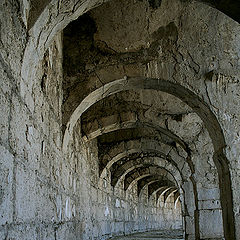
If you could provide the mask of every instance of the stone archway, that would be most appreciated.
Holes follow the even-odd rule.
[[[230,226],[234,226],[233,216],[232,211],[232,202],[231,189],[230,172],[229,174],[227,159],[223,153],[223,149],[225,146],[225,141],[221,129],[214,116],[214,115],[205,110],[203,104],[200,108],[198,112],[203,121],[210,123],[213,119],[213,124],[205,124],[210,127],[208,129],[214,144],[215,152],[215,162],[218,169],[220,182],[220,186],[222,199],[222,204],[225,210],[224,213],[224,220],[225,232],[226,236],[234,237],[234,228],[230,229],[226,229]],[[45,39],[37,38],[41,41],[39,42],[43,41],[46,46],[54,34],[54,31],[58,31],[62,26],[58,25],[54,30],[52,34],[51,31]],[[193,108],[197,109],[199,107],[197,103],[193,104]],[[191,100],[189,103],[188,99],[182,100],[191,104]],[[30,54],[29,57],[35,59]],[[76,8],[72,10],[78,9],[76,4]],[[225,209],[225,202],[227,207]],[[41,59],[41,54],[39,54],[39,55]],[[228,209],[230,209],[230,214],[228,210]],[[26,76],[25,80],[28,78]],[[228,195],[229,197],[224,197]],[[74,16],[77,17],[77,14]],[[40,52],[44,50],[42,50],[42,48]],[[27,60],[24,62],[28,62]],[[70,126],[70,130],[72,130],[71,128]],[[31,45],[32,46],[35,44]],[[37,55],[36,58],[37,60]],[[26,68],[26,63],[25,66]],[[225,186],[226,183],[226,188]]]
[[[125,78],[113,81],[94,91],[87,96],[76,109],[68,122],[63,141],[63,150],[66,151],[68,143],[71,137],[71,133],[76,123],[84,111],[97,102],[102,99],[113,94],[126,90],[133,89],[151,89],[166,92],[177,97],[187,104],[195,111],[205,124],[211,138],[215,150],[214,159],[215,164],[218,171],[219,182],[221,203],[223,211],[224,231],[225,236],[234,236],[235,232],[234,227],[234,221],[232,207],[232,199],[230,173],[228,167],[228,162],[223,152],[225,145],[224,137],[220,126],[215,116],[206,104],[199,97],[189,90],[178,84],[159,79],[149,79],[140,77],[130,78],[125,77]]]
[[[0,236],[4,239],[31,239],[35,238],[68,239],[105,239],[113,236],[152,229],[167,229],[178,226],[173,216],[180,213],[180,201],[174,210],[174,202],[185,194],[186,205],[190,208],[191,218],[185,218],[188,226],[193,226],[193,231],[186,231],[186,238],[201,239],[223,238],[229,240],[240,239],[239,185],[240,125],[239,111],[240,107],[240,56],[239,45],[240,39],[239,0],[195,0],[191,1],[175,0],[41,0],[2,0],[0,4],[1,31],[0,72],[1,81],[0,92],[1,111],[0,122]],[[154,176],[156,172],[135,171],[127,174],[117,189],[111,185],[111,166],[127,166],[116,162],[133,159],[137,162],[141,158],[156,158],[175,174],[175,167],[184,181],[182,191],[175,195],[173,187],[161,185],[165,178]],[[85,98],[104,86],[111,86],[105,96],[87,109],[66,132],[69,137],[64,152],[62,148],[63,134],[72,114]],[[138,197],[139,182],[147,185]],[[127,85],[114,89],[117,79]],[[164,211],[172,208],[171,216],[164,218]],[[226,16],[215,8],[220,9],[238,22]],[[158,175],[162,173],[162,169],[157,169]],[[157,206],[158,193],[160,198]]]

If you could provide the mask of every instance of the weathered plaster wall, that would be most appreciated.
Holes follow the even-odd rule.
[[[19,89],[27,86],[20,85],[20,74],[22,54],[24,49],[24,41],[17,44],[20,38],[26,36],[24,26],[21,22],[20,13],[10,6],[10,2],[0,2],[8,5],[4,14],[10,14],[1,18],[3,28],[1,42],[3,47],[1,53],[1,158],[1,216],[0,239],[53,239],[57,237],[59,239],[66,239],[66,236],[72,237],[76,235],[73,222],[66,219],[65,215],[61,216],[58,205],[67,199],[68,194],[68,184],[63,176],[67,168],[62,166],[63,162],[61,150],[61,108],[60,104],[62,100],[61,82],[62,82],[62,60],[61,34],[56,37],[53,44],[48,50],[42,63],[39,67],[38,74],[35,81],[32,85],[32,95],[25,98],[29,101],[27,106],[22,98],[19,94]],[[64,200],[58,199],[60,195]],[[6,9],[1,6],[1,10]]]
[[[1,188],[0,203],[0,239],[73,239],[77,235],[75,225],[60,209],[59,205],[64,204],[64,210],[68,196],[72,194],[68,189],[69,185],[65,177],[65,173],[68,168],[63,160],[61,152],[61,110],[62,92],[61,88],[62,76],[62,57],[61,34],[55,37],[54,44],[46,51],[44,59],[39,67],[38,76],[30,83],[32,95],[26,85],[20,85],[21,79],[20,74],[23,55],[27,40],[27,33],[21,17],[21,5],[14,1],[1,1],[1,59],[0,63],[1,79],[1,132],[0,136],[1,150],[0,165],[1,177],[0,184]],[[20,88],[27,92],[25,100],[20,94]]]
[[[91,236],[93,227],[98,230],[93,231],[96,235],[109,232],[110,219],[105,224],[104,229],[100,231],[94,226],[93,215],[92,211],[80,212],[79,209],[86,209],[86,204],[97,199],[90,199],[89,188],[94,193],[90,194],[96,197],[96,192],[99,199],[104,195],[102,190],[91,187],[88,176],[94,179],[95,166],[93,173],[86,172],[91,169],[84,155],[80,144],[75,139],[74,148],[79,151],[69,153],[69,157],[63,158],[61,149],[62,137],[62,118],[61,103],[63,96],[61,86],[62,79],[61,62],[62,55],[61,34],[55,36],[55,42],[45,54],[36,75],[31,75],[31,79],[20,79],[28,72],[21,72],[24,51],[28,40],[37,34],[37,28],[33,28],[34,32],[27,33],[23,6],[27,7],[27,1],[1,1],[0,5],[1,33],[0,73],[1,77],[0,96],[1,105],[0,140],[1,147],[0,154],[1,185],[0,198],[0,239],[74,239],[80,236],[87,237]],[[173,48],[175,58],[166,59],[164,54],[173,49],[163,48],[158,49],[161,61],[155,59],[148,64],[142,74],[150,77],[163,78],[180,83],[197,94],[207,102],[221,124],[226,141],[226,153],[229,163],[231,173],[236,230],[238,239],[240,235],[239,225],[240,221],[239,206],[240,199],[239,188],[239,135],[240,129],[238,112],[239,72],[239,29],[239,24],[214,10],[199,3],[193,2],[186,5],[177,1],[163,1],[162,7],[151,13],[151,17],[158,20],[149,23],[138,17],[145,24],[149,24],[150,33],[154,32],[159,26],[163,26],[163,31],[172,21],[177,27],[177,39],[173,36],[177,43],[177,49]],[[36,66],[38,53],[41,60],[41,43],[48,43],[58,31],[62,30],[59,24],[50,37],[43,31],[39,43],[35,58],[24,62],[29,68]],[[125,43],[121,51],[136,50],[141,46],[149,45],[145,34],[138,39],[134,33],[131,41],[138,44],[135,50],[130,43]],[[116,74],[114,78],[130,75],[135,71],[130,69],[117,71],[112,67],[110,72]],[[203,204],[210,199],[199,191]],[[134,19],[134,28],[130,25],[127,32],[137,30]],[[199,219],[204,223],[209,215],[208,214]],[[103,203],[102,209],[98,216],[107,209]],[[119,50],[119,46],[112,45],[112,49]],[[76,174],[77,170],[82,171],[80,176]],[[135,225],[130,225],[129,229],[134,229]],[[112,26],[105,25],[108,31]],[[105,39],[110,44],[112,39]],[[120,37],[124,36],[125,29]],[[117,21],[123,20],[121,16]],[[147,29],[143,26],[143,32]],[[92,209],[98,210],[98,206]]]

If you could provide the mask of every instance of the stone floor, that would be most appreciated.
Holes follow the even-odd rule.
[[[183,234],[181,230],[174,230],[170,231],[154,231],[142,233],[137,233],[126,236],[111,238],[111,240],[183,240]]]

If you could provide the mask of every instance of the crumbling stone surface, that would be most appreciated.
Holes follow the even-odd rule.
[[[0,76],[1,80],[0,97],[0,239],[107,239],[112,236],[159,229],[183,229],[186,239],[238,239],[240,235],[239,229],[239,205],[240,201],[239,186],[239,98],[239,24],[218,11],[198,1],[163,0],[159,1],[89,1],[43,1],[39,3],[33,0],[9,1],[0,2]],[[228,8],[216,2],[218,8],[237,19],[233,12],[229,12],[233,5]]]

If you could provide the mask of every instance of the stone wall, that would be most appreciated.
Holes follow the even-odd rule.
[[[152,228],[159,228],[161,209],[154,204],[149,209],[135,197],[135,201],[127,200],[125,196],[115,196],[110,183],[104,180],[99,184],[97,160],[98,158],[90,148],[83,148],[81,142],[74,142],[74,151],[69,152],[69,157],[63,157],[62,150],[62,111],[61,107],[63,95],[62,90],[62,33],[58,34],[51,45],[44,54],[44,58],[39,64],[35,80],[28,85],[20,81],[21,61],[27,38],[26,30],[20,17],[21,13],[17,11],[19,6],[12,5],[8,2],[2,2],[1,9],[7,9],[6,13],[10,18],[4,18],[2,11],[1,56],[1,155],[0,159],[1,181],[0,210],[1,214],[0,239],[105,239],[114,234],[122,234],[140,230],[145,231]],[[169,216],[181,216],[180,206],[176,209],[168,202],[174,214]],[[177,219],[180,223],[176,226],[172,226],[174,222],[169,222],[168,227],[181,227],[181,220]],[[76,134],[78,141],[81,137]],[[139,208],[139,215],[135,215]],[[22,97],[19,92],[24,93]]]
[[[173,198],[169,199],[163,210],[162,198],[156,207],[154,199],[150,199],[150,205],[146,205],[147,192],[138,200],[135,187],[126,192],[113,190],[108,179],[99,179],[96,149],[96,142],[92,141],[88,147],[81,139],[81,127],[77,125],[74,129],[73,136],[67,152],[62,152],[63,131],[67,122],[62,115],[62,102],[65,98],[63,91],[67,89],[62,86],[63,75],[62,66],[62,30],[68,23],[99,3],[98,1],[82,3],[69,7],[67,3],[55,4],[48,4],[33,28],[28,29],[28,1],[8,1],[3,0],[0,4],[1,31],[0,36],[0,113],[0,239],[104,239],[114,233],[119,234],[152,228],[181,228],[180,205],[173,207]],[[146,64],[137,64],[135,69],[130,63],[125,69],[111,67],[107,72],[99,71],[100,75],[107,79],[105,83],[126,76],[135,76],[139,74],[149,78],[163,78],[186,87],[206,102],[220,124],[227,145],[223,151],[226,155],[229,165],[233,198],[233,209],[237,240],[240,235],[239,225],[240,221],[239,206],[240,201],[239,186],[239,116],[239,85],[240,29],[239,24],[210,7],[194,1],[190,3],[176,0],[172,1],[163,1],[160,8],[150,12],[151,21],[146,21],[141,14],[145,1],[138,1],[136,9],[131,1],[124,7],[124,0],[117,3],[124,14],[120,16],[116,15],[116,22],[121,22],[123,30],[116,33],[115,25],[107,20],[112,17],[110,11],[100,24],[103,32],[98,32],[95,38],[105,40],[109,48],[100,43],[99,47],[111,53],[117,51],[123,52],[140,51],[142,47],[148,49],[151,41],[149,31],[153,38],[163,35],[162,46],[155,46],[157,51],[148,59]],[[200,215],[199,220],[201,226],[206,226],[206,219],[212,223],[201,229],[201,234],[205,237],[213,237],[211,231],[218,232],[221,224],[221,208],[219,200],[219,190],[215,188],[218,183],[216,169],[212,161],[212,146],[204,148],[210,151],[200,158],[197,151],[203,147],[200,143],[193,155],[193,161],[200,171],[197,173],[199,208]],[[209,172],[205,177],[201,169],[201,162],[207,159]],[[92,13],[95,19],[103,15],[104,7]],[[129,16],[125,25],[120,21],[125,14]],[[131,38],[125,38],[125,34],[131,32]],[[136,10],[136,15],[132,14],[128,9]],[[122,62],[129,57],[123,54]],[[137,18],[140,27],[136,28]],[[106,78],[110,71],[112,77]],[[202,184],[204,177],[208,180]],[[115,34],[104,34],[111,31]],[[213,184],[208,190],[209,183]],[[172,41],[178,43],[171,45]],[[208,189],[207,195],[204,189]],[[213,222],[217,217],[218,221]]]
[[[167,208],[163,208],[164,202],[156,203],[156,195],[153,195],[153,199],[148,200],[147,187],[142,193],[142,197],[138,199],[136,184],[125,192],[123,189],[123,181],[120,181],[114,189],[111,185],[110,173],[106,170],[99,179],[97,140],[87,143],[81,141],[80,129],[77,125],[74,135],[74,144],[70,145],[74,147],[70,152],[69,163],[72,167],[68,175],[69,181],[74,192],[75,198],[71,198],[68,209],[70,217],[76,217],[77,221],[83,226],[80,235],[80,239],[108,239],[110,236],[128,234],[134,232],[151,230],[156,229],[182,229],[182,219],[181,206],[179,202],[176,206],[171,196],[165,204]]]

